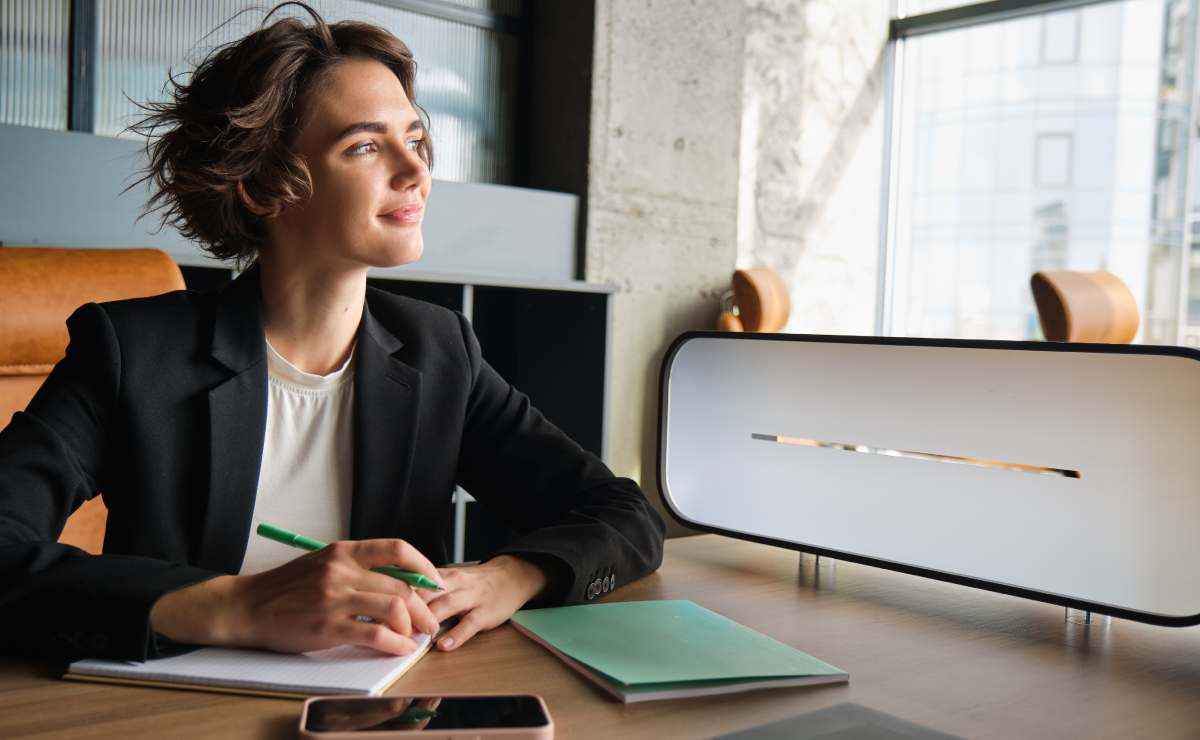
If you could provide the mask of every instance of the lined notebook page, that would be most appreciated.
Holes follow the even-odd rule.
[[[408,656],[391,656],[367,648],[344,646],[321,651],[293,655],[253,650],[218,648],[203,648],[186,654],[139,663],[87,659],[71,663],[67,676],[76,677],[95,676],[128,680],[314,695],[325,694],[379,694],[424,655],[432,644],[428,635],[414,635],[419,648]]]

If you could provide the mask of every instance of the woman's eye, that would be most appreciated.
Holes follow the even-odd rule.
[[[365,142],[349,149],[347,153],[353,155],[360,155],[376,151],[375,143],[371,142]]]
[[[406,148],[410,151],[414,152],[419,151],[420,147],[424,140],[423,138],[417,138],[406,141]]]

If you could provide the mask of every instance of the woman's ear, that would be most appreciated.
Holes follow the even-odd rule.
[[[247,209],[256,216],[264,217],[274,215],[274,210],[263,206],[258,203],[250,196],[246,190],[242,180],[239,179],[236,184],[236,188],[239,198]]]

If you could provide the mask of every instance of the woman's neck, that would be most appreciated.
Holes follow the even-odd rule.
[[[362,318],[366,286],[366,267],[332,272],[327,266],[302,265],[261,255],[259,260],[266,338],[272,347],[290,363],[304,372],[325,375],[342,366],[352,351],[356,334]]]

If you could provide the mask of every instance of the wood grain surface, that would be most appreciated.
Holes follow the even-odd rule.
[[[729,696],[623,705],[612,701],[542,649],[507,626],[480,636],[454,654],[431,653],[393,687],[389,693],[532,692],[545,697],[561,738],[670,738],[709,737],[849,700],[943,731],[973,738],[1200,738],[1200,628],[1167,629],[1118,620],[1084,625],[1065,621],[1062,608],[844,562],[835,562],[756,544],[707,535],[668,541],[666,562],[660,572],[610,594],[610,600],[688,598],[849,671],[848,685],[768,690]],[[180,691],[81,684],[58,680],[61,668],[3,658],[0,662],[0,737],[111,738],[295,738],[300,704],[296,702]]]

